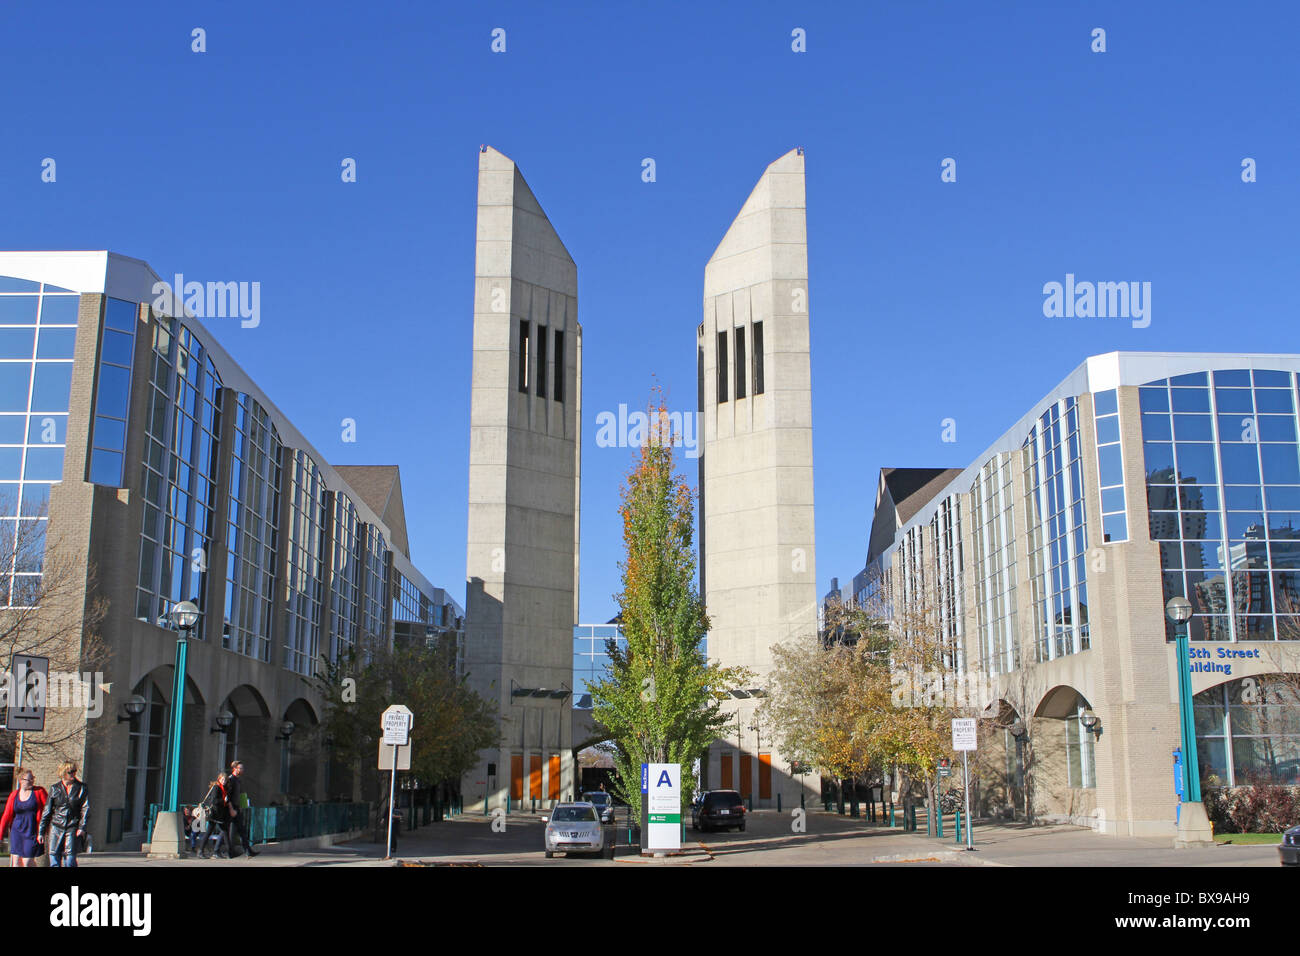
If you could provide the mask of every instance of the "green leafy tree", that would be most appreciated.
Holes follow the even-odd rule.
[[[612,754],[617,774],[616,794],[640,814],[640,764],[659,762],[682,764],[683,801],[691,798],[690,766],[705,753],[728,719],[720,709],[730,687],[741,685],[749,672],[708,663],[700,649],[710,623],[695,585],[696,561],[693,545],[695,491],[673,469],[672,429],[664,407],[650,410],[651,428],[621,492],[625,560],[619,564],[623,587],[617,598],[627,649],[610,640],[605,647],[610,658],[609,677],[590,685],[594,719],[610,731]]]
[[[413,713],[411,773],[426,788],[456,781],[476,763],[478,751],[496,743],[494,706],[470,689],[456,671],[455,649],[448,642],[431,644],[413,643],[390,648],[380,645],[357,649],[326,668],[327,706],[322,731],[332,739],[334,759],[346,766],[362,769],[374,766],[381,734],[380,723],[382,712],[392,704],[405,704]]]
[[[951,665],[951,646],[936,623],[931,604],[923,597],[894,601],[888,608],[835,601],[824,606],[822,640],[795,640],[773,647],[774,667],[762,712],[784,752],[837,780],[897,773],[905,805],[910,803],[911,782],[920,781],[933,796],[938,758],[952,757],[950,729],[953,717],[977,715],[971,707],[953,703],[952,682],[958,678]]]

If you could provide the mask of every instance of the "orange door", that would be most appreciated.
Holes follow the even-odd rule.
[[[529,791],[530,798],[540,800],[542,797],[542,756],[539,754],[532,754],[530,758]]]
[[[758,768],[759,778],[759,799],[771,800],[771,753],[759,754],[759,764]]]
[[[561,799],[560,795],[561,777],[561,764],[559,755],[552,755],[549,757],[548,780],[548,800],[557,802]]]
[[[752,757],[748,754],[742,754],[740,757],[739,770],[740,784],[738,789],[742,797],[750,796],[752,792],[751,773],[752,775]]]
[[[511,760],[510,799],[517,804],[523,800],[523,755],[512,755]]]
[[[720,756],[720,764],[721,784],[719,789],[726,790],[733,789],[732,774],[732,755],[725,754]]]

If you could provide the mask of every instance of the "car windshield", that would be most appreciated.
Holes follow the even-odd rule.
[[[552,822],[596,822],[595,809],[587,807],[558,807],[552,817]]]
[[[598,805],[603,805],[608,803],[610,798],[608,793],[600,792],[584,794],[583,799]]]
[[[738,806],[742,803],[738,793],[711,793],[706,798],[706,804],[711,808],[722,808]]]

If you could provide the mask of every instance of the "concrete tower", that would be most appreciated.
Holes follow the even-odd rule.
[[[500,747],[481,753],[479,765],[462,781],[466,807],[487,799],[492,807],[503,806],[508,793],[513,804],[571,796],[574,787],[571,704],[573,627],[577,621],[581,370],[581,329],[577,322],[577,268],[515,164],[496,150],[484,146],[479,157],[467,558],[466,664],[473,689],[500,706]]]
[[[705,268],[703,322],[697,334],[698,384],[704,442],[700,463],[701,507],[701,587],[712,625],[708,640],[709,657],[756,672],[755,688],[762,689],[772,665],[771,646],[794,637],[814,638],[817,629],[808,292],[804,162],[803,150],[794,150],[769,165]],[[705,785],[753,794],[754,806],[774,806],[779,792],[785,807],[797,806],[801,785],[815,792],[818,778],[796,778],[774,747],[766,729],[756,725],[754,713],[760,701],[753,693],[728,703],[732,719],[727,736],[710,747]]]

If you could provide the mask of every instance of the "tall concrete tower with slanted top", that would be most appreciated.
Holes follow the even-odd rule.
[[[581,378],[581,329],[577,321],[577,285],[575,264],[515,164],[497,150],[483,146],[479,159],[473,346],[467,566],[466,663],[472,688],[499,706],[500,745],[481,753],[478,765],[462,780],[465,805],[543,802],[571,796],[574,788],[571,704],[573,631],[577,621]]]
[[[797,806],[804,785],[815,795],[818,778],[797,775],[755,716],[772,662],[771,646],[793,638],[814,639],[818,621],[814,550],[814,522],[808,277],[803,150],[794,150],[772,163],[760,179],[705,268],[703,320],[697,332],[698,390],[704,440],[700,464],[701,506],[701,588],[712,623],[708,641],[709,656],[725,664],[747,666],[757,675],[751,687],[727,703],[731,719],[727,736],[712,745],[704,774],[706,787],[751,793],[756,807],[775,806],[779,793],[785,807]]]

